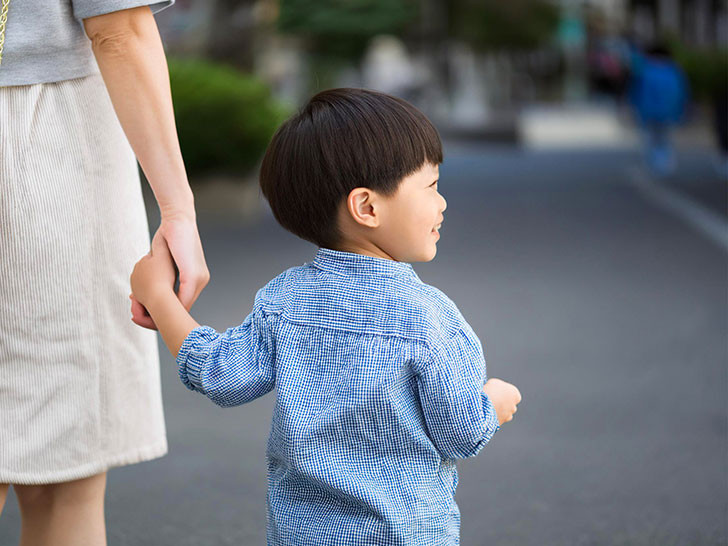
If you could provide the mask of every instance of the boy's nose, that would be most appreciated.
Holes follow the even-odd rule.
[[[443,212],[446,210],[447,206],[447,202],[445,198],[441,195],[440,196],[442,201],[441,212]]]

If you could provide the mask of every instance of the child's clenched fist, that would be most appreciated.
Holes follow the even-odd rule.
[[[521,401],[521,394],[517,387],[500,379],[492,378],[486,382],[483,389],[490,399],[496,411],[499,423],[501,425],[512,420],[514,414],[517,410],[517,406]]]

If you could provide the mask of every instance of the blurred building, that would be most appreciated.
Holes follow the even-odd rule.
[[[672,36],[689,45],[703,47],[724,46],[728,45],[728,2],[724,0],[629,0],[628,10],[631,30],[634,36],[644,44],[662,36]]]

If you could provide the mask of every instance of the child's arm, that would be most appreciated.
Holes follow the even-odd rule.
[[[499,429],[499,422],[494,405],[483,389],[485,377],[485,365],[480,344],[473,334],[461,331],[432,352],[429,360],[418,374],[418,391],[429,435],[435,446],[444,458],[457,459],[470,457],[477,454]]]
[[[131,277],[132,290],[135,297],[149,312],[171,353],[175,356],[179,366],[181,379],[188,388],[202,393],[220,406],[230,406],[245,403],[265,394],[273,388],[275,379],[273,330],[275,326],[276,315],[267,315],[257,301],[255,309],[240,326],[232,328],[221,334],[209,327],[199,325],[189,314],[174,294],[173,287],[175,274],[171,256],[163,239],[155,236],[152,245],[152,251],[137,263]]]
[[[216,404],[225,407],[239,405],[253,400],[269,392],[275,386],[275,345],[272,333],[275,329],[276,315],[267,315],[263,310],[258,299],[253,311],[241,325],[228,329],[222,334],[207,326],[203,326],[192,331],[184,341],[177,357],[181,379],[188,388],[203,393]]]

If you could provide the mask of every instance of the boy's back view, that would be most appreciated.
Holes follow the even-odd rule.
[[[278,221],[289,230],[321,247],[311,263],[285,271],[257,293],[253,310],[243,324],[222,334],[193,322],[172,292],[174,273],[163,243],[139,262],[131,279],[135,297],[148,309],[177,360],[183,382],[223,406],[239,405],[276,389],[276,403],[268,449],[268,542],[272,545],[450,545],[459,543],[459,513],[453,497],[457,481],[455,460],[475,455],[513,414],[521,397],[516,388],[496,379],[485,384],[486,371],[480,342],[456,307],[442,292],[421,282],[408,262],[433,259],[446,204],[437,190],[438,164],[443,160],[438,132],[420,112],[400,99],[365,90],[343,89],[320,93],[279,129],[270,145],[261,170],[261,186]]]

